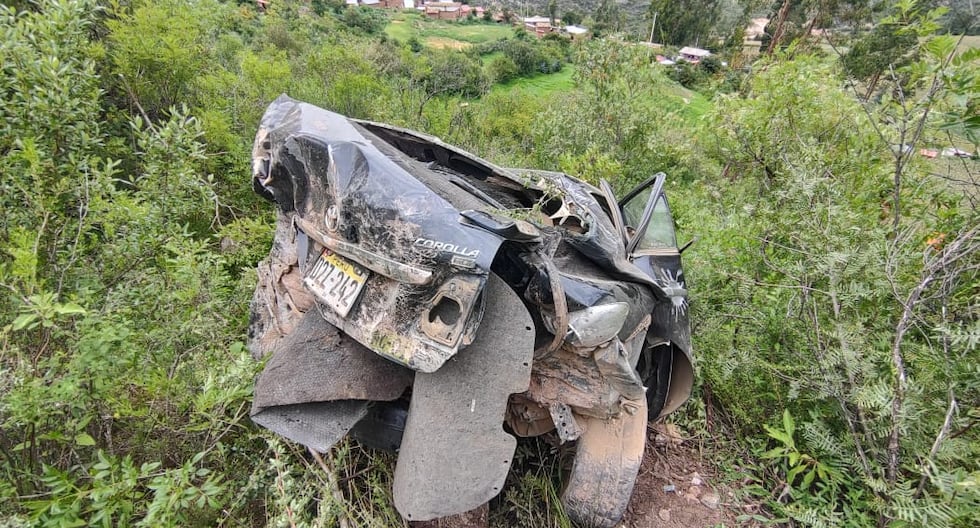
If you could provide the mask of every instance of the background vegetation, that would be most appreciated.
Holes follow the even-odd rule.
[[[254,427],[247,419],[252,382],[259,369],[242,346],[255,266],[271,244],[272,210],[250,192],[250,143],[263,108],[281,92],[351,115],[422,129],[501,164],[563,170],[591,181],[608,178],[621,192],[658,170],[671,174],[669,191],[682,239],[700,239],[684,256],[690,281],[699,387],[678,421],[693,434],[734,439],[716,453],[718,465],[743,482],[744,499],[764,502],[763,520],[805,526],[974,526],[980,522],[980,358],[977,160],[918,156],[920,147],[977,150],[978,51],[943,31],[962,27],[961,10],[942,11],[908,0],[866,12],[875,29],[819,43],[805,33],[787,36],[750,66],[735,43],[720,52],[730,63],[665,70],[656,66],[650,49],[607,38],[574,45],[560,39],[538,41],[496,26],[430,27],[413,15],[386,15],[329,1],[274,2],[266,13],[235,2],[43,0],[0,5],[0,438],[0,526],[401,525],[389,499],[391,457],[347,442],[319,458]],[[561,462],[539,445],[521,448],[522,468],[491,508],[495,526],[563,526],[554,498]],[[583,15],[608,33],[617,30],[617,4],[602,2]],[[430,35],[471,44],[463,51],[433,46]],[[799,7],[813,19],[832,5],[815,1]],[[721,38],[726,9],[705,32]]]

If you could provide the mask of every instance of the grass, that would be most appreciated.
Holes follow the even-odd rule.
[[[403,11],[394,14],[390,22],[385,28],[385,32],[388,37],[399,41],[405,42],[415,37],[429,47],[462,49],[471,45],[484,43],[509,37],[513,35],[513,28],[508,25],[482,21],[464,22],[457,22],[431,19],[417,13]]]
[[[711,109],[712,104],[708,97],[698,92],[689,89],[677,83],[670,83],[665,88],[657,97],[656,104],[667,105],[675,110],[689,122],[693,124],[697,120]]]
[[[449,38],[473,44],[488,42],[513,36],[513,29],[508,25],[493,23],[480,23],[464,24],[436,21],[431,21],[423,26],[423,32],[428,36],[433,36]]]
[[[958,52],[962,52],[974,48],[980,48],[980,35],[968,35],[964,36],[957,49]]]
[[[566,64],[560,72],[552,74],[540,74],[530,78],[521,77],[503,84],[498,84],[493,86],[490,93],[501,93],[515,91],[521,91],[533,98],[543,101],[547,101],[557,95],[574,90],[575,86],[573,78],[576,67],[572,64]],[[678,84],[671,82],[663,86],[661,90],[648,92],[644,98],[647,104],[667,107],[675,111],[686,121],[693,124],[712,108],[712,104],[709,98],[698,92],[690,90]]]
[[[417,36],[417,31],[412,25],[411,21],[397,15],[391,22],[383,29],[388,37],[402,42],[406,42],[413,36]]]
[[[423,43],[426,47],[438,49],[449,49],[462,50],[470,46],[471,44],[450,38],[434,36],[424,37]]]
[[[524,77],[512,80],[507,83],[495,85],[491,91],[496,92],[503,92],[515,90],[521,90],[534,97],[543,99],[557,93],[569,91],[574,88],[573,76],[575,69],[574,65],[566,64],[559,73],[547,74],[541,74],[531,77]]]

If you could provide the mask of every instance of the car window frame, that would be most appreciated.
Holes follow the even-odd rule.
[[[654,254],[659,253],[679,253],[677,242],[676,227],[667,197],[663,190],[667,174],[660,172],[651,177],[631,190],[619,203],[619,209],[625,225],[626,219],[625,209],[627,205],[646,191],[650,189],[638,226],[626,226],[626,230],[632,227],[633,233],[627,241],[627,253],[631,255],[642,253]],[[673,233],[673,246],[669,247],[636,249],[645,237],[650,224],[653,218],[653,214],[660,199],[663,199],[670,221],[670,227]]]

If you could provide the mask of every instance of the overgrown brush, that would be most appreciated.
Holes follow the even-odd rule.
[[[691,267],[698,303],[695,320],[705,362],[703,369],[718,401],[741,421],[743,434],[769,440],[755,444],[767,470],[769,501],[779,517],[811,526],[848,525],[968,526],[978,522],[976,408],[980,390],[977,374],[977,332],[980,244],[975,193],[931,176],[917,153],[921,140],[942,140],[941,127],[963,125],[964,101],[976,96],[976,52],[957,58],[953,38],[931,37],[933,17],[907,4],[898,15],[907,31],[922,31],[918,59],[893,73],[881,101],[867,102],[843,89],[847,82],[828,60],[810,56],[782,57],[761,65],[746,95],[721,101],[710,127],[709,154],[724,163],[723,179],[705,183],[706,210],[694,214],[710,229]]]
[[[868,86],[847,78],[831,60],[790,51],[758,64],[741,92],[720,99],[702,127],[686,94],[652,68],[647,52],[599,40],[576,48],[576,91],[542,103],[516,93],[476,99],[488,82],[471,56],[405,47],[369,35],[378,29],[328,3],[313,3],[323,17],[284,0],[265,13],[215,0],[118,3],[87,0],[43,0],[27,8],[0,7],[0,422],[0,525],[304,525],[403,526],[390,499],[391,457],[346,443],[320,458],[258,430],[247,419],[253,378],[259,369],[242,346],[255,262],[267,251],[273,225],[247,185],[249,146],[261,110],[281,92],[354,115],[430,130],[499,162],[570,171],[589,179],[610,178],[620,189],[661,169],[672,174],[670,193],[681,233],[702,239],[685,257],[691,280],[698,365],[713,403],[724,407],[745,444],[756,454],[753,492],[768,502],[777,520],[810,525],[966,526],[977,523],[978,496],[978,265],[976,161],[962,160],[959,181],[951,186],[915,154],[922,142],[976,142],[977,51],[955,54],[952,40],[932,37],[936,22],[909,2],[899,4],[892,30],[917,32],[905,67],[881,70],[870,98]],[[563,458],[542,443],[524,443],[505,491],[491,506],[494,526],[568,526],[557,504]],[[514,67],[531,68],[524,43],[510,45]],[[698,403],[695,428],[713,410]]]

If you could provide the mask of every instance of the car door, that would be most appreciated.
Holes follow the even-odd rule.
[[[666,174],[658,173],[629,192],[619,202],[628,255],[632,262],[652,279],[659,286],[658,301],[655,307],[647,340],[649,356],[637,366],[639,373],[649,383],[648,401],[651,419],[670,413],[688,398],[693,380],[688,295],[681,259],[682,250],[677,243],[675,225],[665,191]]]

